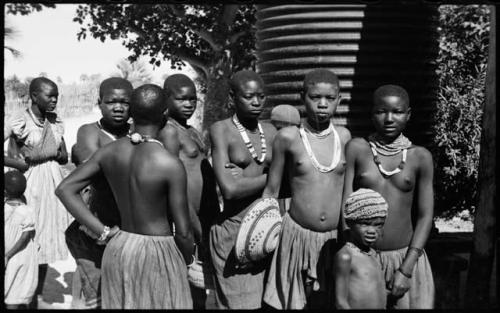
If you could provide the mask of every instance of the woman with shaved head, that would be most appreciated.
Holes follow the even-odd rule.
[[[252,71],[241,71],[234,74],[230,82],[231,90],[231,96],[234,102],[235,114],[231,117],[214,123],[210,129],[210,133],[214,171],[224,200],[224,210],[210,230],[210,252],[216,275],[216,300],[219,309],[256,309],[261,308],[264,285],[264,274],[270,260],[264,260],[257,263],[250,269],[244,269],[240,268],[233,249],[238,231],[243,217],[248,210],[249,205],[259,197],[264,189],[267,176],[265,169],[269,167],[271,160],[271,148],[276,130],[270,123],[258,121],[258,117],[262,113],[265,98],[263,81],[259,75]],[[235,175],[233,165],[237,166],[241,170]]]

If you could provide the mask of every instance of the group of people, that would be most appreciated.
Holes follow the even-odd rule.
[[[37,232],[55,233],[66,222],[65,239],[69,250],[76,260],[82,295],[89,307],[154,309],[169,308],[181,309],[204,308],[206,293],[193,283],[190,273],[197,264],[202,264],[206,286],[213,278],[216,304],[219,309],[392,308],[433,308],[434,282],[424,247],[432,225],[433,209],[433,162],[429,150],[413,144],[403,133],[411,114],[410,98],[401,86],[383,85],[374,92],[371,116],[375,132],[366,138],[352,138],[347,128],[332,124],[332,117],[341,99],[339,81],[334,73],[323,68],[306,73],[300,97],[305,108],[304,118],[291,106],[277,106],[271,114],[271,123],[259,119],[265,103],[264,81],[257,73],[247,70],[236,72],[230,80],[230,94],[234,115],[210,125],[208,148],[201,133],[186,123],[196,109],[197,97],[194,82],[182,73],[169,76],[162,87],[148,83],[135,89],[123,78],[108,78],[100,84],[98,104],[103,115],[100,120],[80,127],[70,158],[78,167],[62,181],[52,178],[45,188],[53,188],[46,197],[55,195],[76,220],[71,223],[53,202],[50,210],[56,225],[48,230],[40,200],[8,190],[12,176],[21,181],[23,175],[5,175],[6,203],[13,212],[26,205],[34,208],[36,218],[20,221],[19,232],[27,233],[35,229],[35,243],[42,243]],[[35,189],[28,173],[41,165],[67,162],[67,155],[57,117],[51,119],[57,100],[57,86],[48,79],[36,78],[30,87],[32,106],[21,114],[25,125],[18,131],[12,123],[4,139],[13,138],[15,148],[5,160],[6,165],[27,172],[27,189]],[[281,229],[276,249],[260,260],[242,267],[234,251],[235,241],[243,219],[254,201],[269,198],[280,199]],[[43,135],[31,142],[21,135],[32,125]],[[52,251],[59,249],[59,239],[44,248]],[[222,211],[218,200],[217,185],[223,200]],[[12,261],[6,259],[7,272]]]

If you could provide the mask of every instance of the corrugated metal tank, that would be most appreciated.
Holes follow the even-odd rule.
[[[397,84],[405,88],[409,93],[412,110],[412,119],[408,126],[407,134],[417,144],[430,145],[432,132],[432,122],[437,96],[438,83],[435,71],[438,48],[437,38],[438,16],[437,6],[418,4],[416,5],[406,4],[400,5],[364,4],[358,5],[257,5],[257,70],[262,76],[266,84],[266,90],[268,97],[263,118],[268,119],[271,108],[280,104],[291,104],[303,110],[299,95],[305,73],[315,68],[328,68],[339,76],[342,99],[333,120],[338,124],[347,126],[354,136],[364,136],[373,131],[369,113],[373,91],[382,84]]]

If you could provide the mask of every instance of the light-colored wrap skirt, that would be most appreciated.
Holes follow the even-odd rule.
[[[259,262],[253,264],[251,268],[245,269],[240,268],[234,252],[234,248],[237,235],[244,212],[240,214],[226,218],[223,222],[215,224],[211,227],[209,239],[210,239],[210,252],[215,274],[215,278],[216,302],[218,309],[256,309],[261,308],[264,285],[264,275],[270,258],[266,258]]]
[[[330,244],[336,244],[337,230],[322,232],[317,232],[306,229],[297,224],[287,212],[283,217],[282,229],[279,244],[274,253],[265,290],[264,301],[273,307],[279,309],[303,309],[307,304],[305,285],[313,284],[313,290],[323,292],[326,297],[332,298],[323,300],[329,302],[333,301],[333,277],[331,271],[334,253],[333,248]]]
[[[192,302],[187,275],[187,267],[180,252],[175,243],[173,236],[151,236],[119,231],[107,244],[104,251],[101,270],[102,280],[101,286],[102,290],[102,309],[192,309]]]
[[[390,299],[388,297],[388,308],[401,309],[432,309],[434,305],[435,290],[432,272],[426,253],[424,252],[418,259],[413,269],[412,276],[410,280],[410,288],[396,303],[391,305]],[[383,272],[386,283],[386,285],[390,282],[394,274],[402,264],[406,255],[407,247],[396,250],[388,251],[378,251],[378,256]]]

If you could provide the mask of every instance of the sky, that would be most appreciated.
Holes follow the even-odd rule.
[[[77,40],[77,33],[82,25],[72,21],[76,14],[77,4],[57,4],[55,9],[45,8],[41,11],[32,13],[26,16],[5,14],[5,25],[12,27],[17,31],[13,39],[5,38],[5,44],[19,50],[23,56],[15,59],[9,51],[4,50],[4,79],[15,74],[21,79],[28,76],[35,77],[42,72],[46,72],[49,78],[55,81],[59,75],[64,83],[77,82],[81,74],[100,74],[104,77],[118,72],[116,65],[120,59],[125,58],[131,54],[122,44],[120,40],[113,41],[108,39],[103,43],[88,34],[86,39]],[[170,62],[165,59],[160,67],[155,68],[147,62],[149,58],[143,59],[150,69],[153,77],[153,83],[162,84],[161,78],[166,74],[182,72],[170,69]],[[181,71],[192,78],[194,73],[190,68]]]

